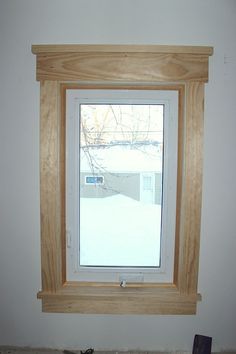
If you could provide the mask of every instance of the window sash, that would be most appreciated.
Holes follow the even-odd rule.
[[[161,282],[166,283],[171,282],[173,278],[175,233],[176,209],[177,154],[178,148],[177,136],[178,128],[178,91],[130,90],[118,90],[67,90],[66,96],[67,104],[67,110],[66,114],[67,118],[67,157],[69,157],[67,163],[67,192],[67,218],[66,222],[67,233],[67,237],[72,240],[69,248],[67,248],[67,280],[72,281],[84,281],[119,282],[120,274],[129,274],[140,273],[144,274],[144,282]],[[108,266],[103,268],[94,266],[87,267],[79,265],[79,244],[78,237],[80,228],[78,223],[79,207],[79,159],[77,154],[79,143],[79,110],[80,104],[153,104],[164,105],[164,166],[163,192],[161,250],[160,249],[161,267],[114,267]]]

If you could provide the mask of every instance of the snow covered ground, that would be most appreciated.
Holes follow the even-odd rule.
[[[161,206],[153,204],[145,204],[120,194],[104,198],[80,198],[80,208],[81,212],[80,219],[80,250],[81,256],[80,261],[81,265],[104,266],[144,266],[159,266],[160,242],[161,214]]]

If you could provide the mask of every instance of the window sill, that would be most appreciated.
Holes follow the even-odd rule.
[[[107,313],[112,314],[163,314],[176,315],[180,314],[189,315],[196,314],[196,308],[197,302],[201,300],[201,294],[181,294],[175,285],[169,284],[147,284],[143,285],[135,284],[129,285],[125,288],[121,288],[119,284],[111,283],[102,283],[68,282],[60,289],[54,293],[50,292],[42,291],[38,293],[38,298],[42,300],[43,312],[49,312],[103,314]]]

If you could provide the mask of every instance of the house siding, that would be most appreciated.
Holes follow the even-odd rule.
[[[128,197],[138,201],[140,200],[140,173],[105,173],[101,174],[104,178],[104,185],[91,185],[85,184],[85,177],[89,175],[89,173],[81,172],[80,179],[80,197],[85,198],[103,198],[111,196],[118,194],[122,194]],[[161,173],[155,173],[155,204],[161,204],[162,180]]]

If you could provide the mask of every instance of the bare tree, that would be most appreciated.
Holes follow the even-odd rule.
[[[95,153],[101,149],[110,149],[116,146],[129,146],[133,149],[137,149],[145,154],[149,153],[145,147],[148,145],[157,145],[162,144],[162,132],[153,118],[151,112],[151,105],[146,105],[141,109],[136,105],[115,105],[111,104],[103,105],[88,105],[82,105],[81,116],[81,120],[80,149],[82,150],[92,174],[96,175],[104,173],[114,176],[119,177],[119,174],[109,171],[104,161],[99,160]],[[108,190],[114,190],[107,183],[99,187]],[[163,122],[160,122],[159,124],[160,128]],[[158,121],[158,116],[154,118]],[[158,133],[160,137],[158,142]]]

